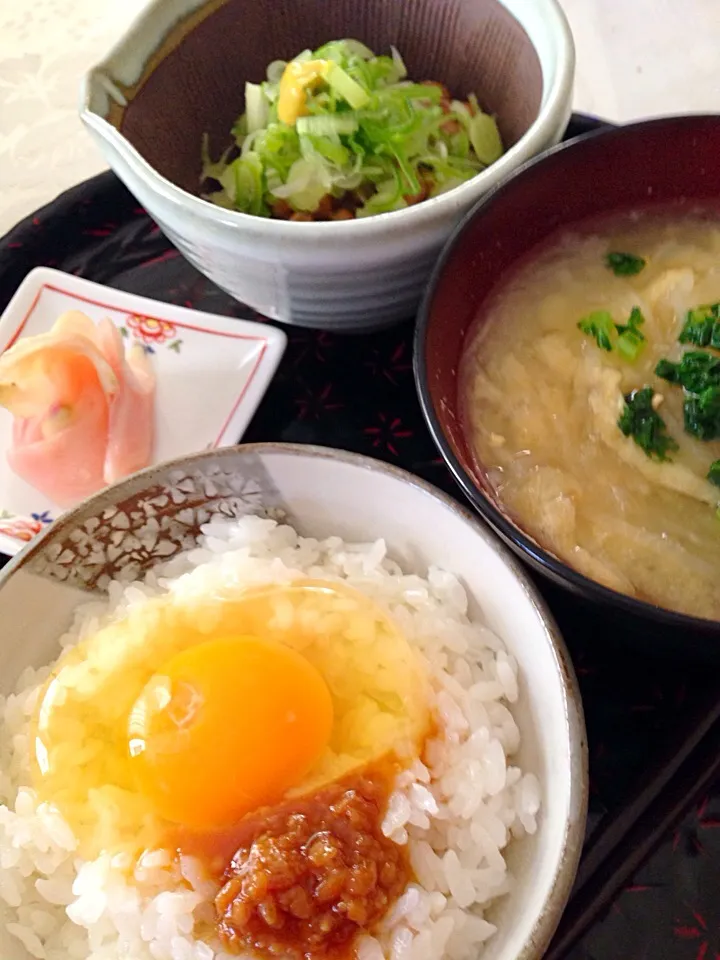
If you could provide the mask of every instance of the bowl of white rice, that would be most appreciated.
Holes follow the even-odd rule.
[[[309,955],[376,960],[535,960],[543,956],[567,901],[582,847],[587,803],[587,753],[581,703],[574,673],[556,625],[522,569],[495,537],[452,499],[406,472],[373,460],[336,450],[280,444],[253,444],[213,451],[151,468],[99,493],[63,516],[7,565],[0,577],[0,954],[3,960],[215,960],[270,955],[217,926],[222,883],[193,854],[160,844],[132,855],[113,846],[113,806],[99,781],[91,814],[108,827],[90,855],[73,820],[38,779],[39,708],[62,663],[116,625],[137,623],[147,605],[182,604],[317,580],[367,599],[407,644],[424,679],[430,727],[423,748],[395,772],[377,822],[378,837],[406,867],[405,881],[372,925],[361,920],[340,951],[308,949]],[[59,775],[83,782],[103,755],[81,744]],[[117,639],[103,671],[123,660]],[[340,893],[329,909],[343,913]],[[283,923],[267,919],[275,934]]]

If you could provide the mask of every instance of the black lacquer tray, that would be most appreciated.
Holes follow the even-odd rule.
[[[720,959],[720,670],[652,656],[652,636],[639,648],[631,629],[616,620],[611,627],[561,591],[539,582],[568,642],[579,677],[587,718],[591,760],[591,799],[585,849],[575,889],[548,957],[554,960],[708,960]],[[401,465],[461,499],[461,495],[439,457],[424,424],[413,383],[411,349],[413,323],[409,321],[386,332],[350,338],[290,328],[289,345],[281,367],[243,439],[250,441],[283,441],[327,445],[360,452]],[[123,290],[231,316],[257,318],[253,311],[228,298],[186,263],[114,175],[106,172],[70,190],[20,224],[0,242],[0,311],[26,274],[34,266],[49,265]],[[576,115],[568,128],[568,138],[597,128],[601,122]]]

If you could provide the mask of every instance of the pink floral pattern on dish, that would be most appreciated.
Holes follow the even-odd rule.
[[[144,316],[132,315],[127,318],[127,326],[134,335],[144,343],[152,345],[166,342],[176,336],[176,328],[174,324],[168,321]]]

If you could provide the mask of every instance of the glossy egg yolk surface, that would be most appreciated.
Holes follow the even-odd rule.
[[[159,815],[173,822],[203,828],[227,825],[260,806],[276,801],[311,768],[327,745],[332,731],[333,708],[329,690],[319,671],[298,652],[282,644],[250,637],[232,637],[212,640],[186,649],[164,664],[150,680],[130,712],[129,749],[140,789]]]
[[[135,603],[119,617],[91,633],[60,658],[39,697],[33,731],[34,784],[40,799],[56,805],[72,828],[87,859],[106,849],[134,855],[165,844],[183,849],[174,838],[224,830],[258,807],[307,794],[389,753],[408,763],[421,751],[430,726],[428,681],[424,666],[395,621],[368,597],[340,583],[310,579],[240,590],[230,585],[178,596],[167,595]]]

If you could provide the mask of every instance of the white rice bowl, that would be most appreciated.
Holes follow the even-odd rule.
[[[536,776],[512,763],[521,739],[510,707],[518,698],[517,663],[499,638],[482,624],[468,619],[466,592],[453,574],[431,567],[426,578],[405,574],[386,554],[385,543],[351,544],[334,537],[322,541],[299,537],[291,527],[254,516],[205,526],[201,546],[152,571],[141,583],[111,583],[107,603],[92,602],[77,608],[74,623],[59,643],[66,648],[98,629],[102,623],[152,596],[170,591],[180,597],[208,591],[219,584],[236,586],[289,580],[302,575],[342,580],[387,608],[429,664],[438,734],[426,749],[426,765],[418,761],[398,778],[382,828],[398,844],[407,844],[415,878],[391,910],[376,937],[364,936],[358,945],[358,960],[464,960],[479,953],[496,928],[487,917],[488,908],[514,884],[505,859],[506,845],[536,831],[541,792]],[[203,877],[198,862],[185,856],[179,866],[164,850],[147,852],[129,876],[123,858],[108,852],[88,863],[78,859],[72,831],[53,807],[38,803],[30,784],[28,729],[40,687],[51,668],[24,671],[14,694],[0,700],[0,927],[22,944],[27,954],[40,960],[229,960],[219,944],[202,941],[193,936],[196,923],[212,914],[217,885]]]

